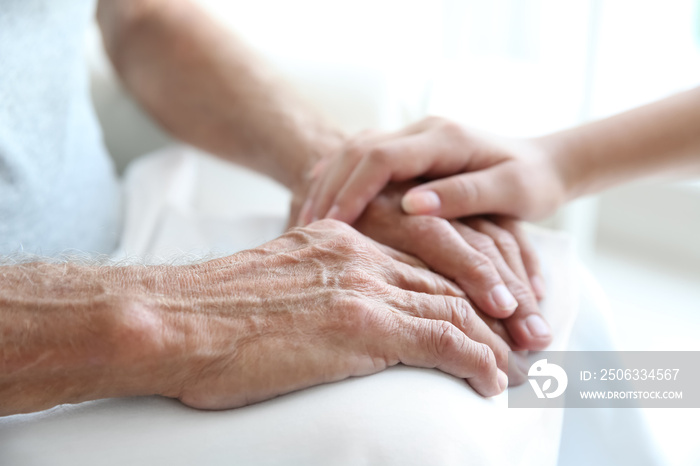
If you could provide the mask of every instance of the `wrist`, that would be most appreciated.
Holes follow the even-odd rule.
[[[190,266],[135,266],[131,267],[115,267],[111,272],[115,275],[110,282],[122,284],[112,302],[111,311],[114,316],[109,333],[113,341],[113,352],[109,362],[111,372],[119,376],[120,381],[111,381],[114,387],[118,387],[118,396],[161,395],[175,397],[186,369],[184,362],[187,352],[187,325],[194,304],[187,301],[185,290],[194,279]]]
[[[539,147],[547,170],[551,173],[552,181],[558,193],[558,203],[557,207],[582,195],[585,176],[585,167],[578,163],[580,144],[567,132],[558,132],[538,138],[533,140]]]
[[[324,127],[316,132],[307,145],[308,149],[301,165],[301,169],[296,174],[289,187],[292,192],[293,198],[293,202],[301,202],[307,197],[311,184],[318,174],[318,169],[324,162],[340,154],[348,138],[341,132],[328,129]]]
[[[289,215],[289,222],[287,227],[295,226],[298,218],[303,208],[305,202],[307,202],[312,186],[321,174],[328,161],[341,154],[347,139],[342,133],[327,131],[322,137],[316,138],[316,144],[309,144],[309,149],[300,170],[294,180],[293,184],[289,187],[292,194]]]
[[[211,285],[241,274],[236,270],[236,261],[227,256],[223,268],[220,261],[184,266],[137,267],[133,269],[120,312],[126,322],[123,326],[129,336],[125,338],[134,343],[121,352],[123,363],[132,369],[128,377],[134,381],[130,395],[158,395],[178,399],[189,398],[192,402],[191,386],[196,384],[203,371],[222,358],[230,357],[231,351],[226,351],[242,335],[249,335],[229,319],[224,319],[219,311],[222,304],[227,309],[237,307],[238,287],[231,288],[238,280],[228,284],[229,292],[224,303],[209,291]]]

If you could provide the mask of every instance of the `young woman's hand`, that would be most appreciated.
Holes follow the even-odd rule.
[[[363,133],[348,142],[341,156],[323,159],[314,169],[314,179],[297,221],[301,226],[319,218],[337,219],[351,224],[357,220],[368,204],[388,183],[418,178],[433,180],[409,190],[402,200],[402,208],[409,214],[432,215],[450,219],[486,213],[501,214],[524,219],[541,218],[551,213],[567,199],[561,171],[544,139],[507,139],[481,134],[444,119],[431,117],[393,134]]]

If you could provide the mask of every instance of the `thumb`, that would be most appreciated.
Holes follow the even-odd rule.
[[[510,170],[504,167],[497,166],[489,169],[457,175],[433,181],[416,187],[410,190],[403,196],[401,204],[404,211],[409,214],[424,215],[432,215],[449,219],[481,214],[500,214],[518,216],[519,212],[516,206],[521,203],[523,194],[517,187],[521,185],[512,174]]]

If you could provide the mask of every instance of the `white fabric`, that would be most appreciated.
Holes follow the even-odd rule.
[[[183,406],[176,401],[157,397],[103,400],[75,405],[64,405],[44,412],[0,419],[0,463],[30,465],[163,464],[346,465],[377,464],[418,465],[510,464],[556,465],[564,410],[556,409],[508,409],[505,395],[486,400],[473,392],[463,381],[437,371],[398,366],[374,375],[311,388],[241,409],[217,412],[201,412]],[[150,262],[166,260],[176,251],[195,251],[195,255],[208,251],[207,244],[215,244],[218,255],[258,244],[282,232],[284,217],[198,217],[202,188],[199,159],[187,151],[175,150],[146,158],[130,171],[126,186],[128,207],[122,255],[150,255]],[[549,295],[541,307],[557,335],[551,349],[565,350],[578,306],[578,273],[566,238],[537,230],[531,234],[542,257]]]
[[[1,0],[0,5],[0,256],[27,253],[49,256],[73,249],[91,253],[109,254],[115,250],[121,228],[121,204],[120,187],[110,159],[104,147],[100,129],[90,101],[87,63],[84,59],[84,38],[86,29],[94,16],[96,0]]]
[[[637,466],[647,466],[669,464],[651,433],[645,417],[640,409],[565,409],[559,463],[568,466],[615,466],[623,464],[633,464]],[[567,351],[615,351],[620,349],[615,346],[615,330],[610,317],[611,310],[601,287],[588,271],[579,265],[578,279],[583,291],[580,296],[580,308]]]

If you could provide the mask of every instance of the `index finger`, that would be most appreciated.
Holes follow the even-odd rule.
[[[384,141],[376,145],[362,158],[338,192],[326,217],[352,224],[356,221],[371,200],[390,182],[406,181],[421,176],[442,176],[459,172],[469,155],[467,148],[455,152],[439,133],[427,131],[402,136],[392,140]]]

